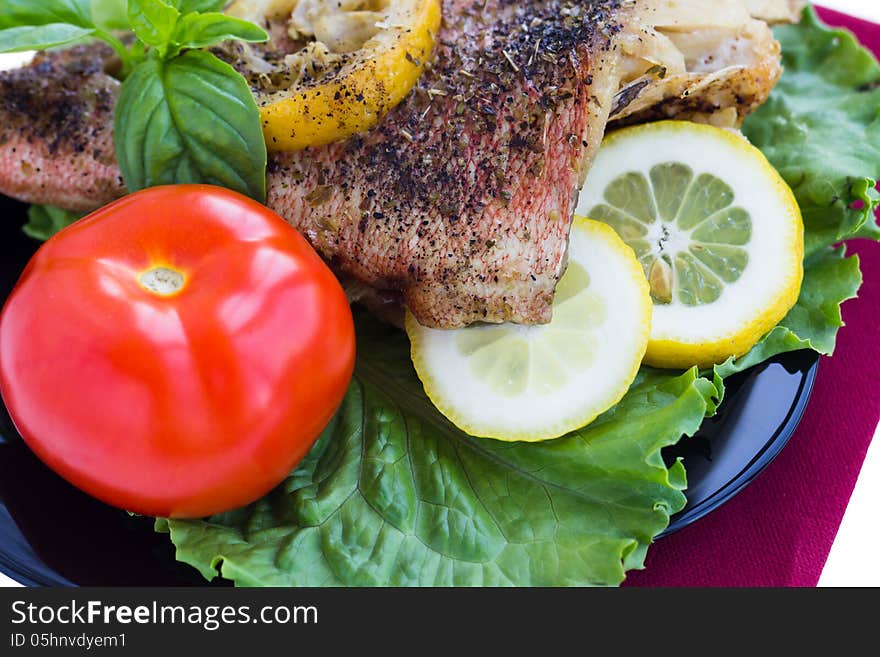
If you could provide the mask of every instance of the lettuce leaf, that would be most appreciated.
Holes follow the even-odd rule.
[[[724,378],[759,364],[779,354],[806,349],[811,349],[825,355],[833,355],[839,329],[844,325],[841,313],[841,304],[856,297],[862,282],[858,256],[846,257],[846,247],[825,249],[808,260],[805,266],[805,277],[798,302],[781,323],[744,357],[732,360],[716,369],[717,374]]]
[[[747,122],[744,130],[791,183],[804,214],[808,251],[803,288],[798,303],[778,327],[745,356],[705,374],[666,372],[644,368],[624,400],[588,427],[559,440],[537,445],[505,444],[472,438],[455,429],[428,401],[409,361],[406,337],[359,316],[359,361],[354,382],[342,409],[303,464],[276,491],[247,508],[200,521],[156,520],[156,530],[170,533],[180,560],[195,566],[208,580],[220,575],[240,585],[382,586],[389,585],[615,585],[630,569],[642,567],[649,544],[684,504],[685,472],[680,462],[665,465],[660,450],[695,432],[723,398],[723,378],[787,351],[806,349],[832,354],[841,323],[840,304],[857,294],[861,281],[857,258],[848,258],[838,242],[855,237],[880,237],[872,212],[879,202],[873,186],[880,175],[880,66],[846,33],[826,29],[809,9],[799,25],[778,28],[787,70],[771,101]]]
[[[774,33],[781,42],[785,72],[769,101],[747,120],[742,131],[760,148],[793,189],[804,217],[806,255],[804,284],[797,304],[781,323],[746,356],[715,369],[718,374],[725,377],[758,364],[778,354],[801,349],[812,349],[824,355],[833,355],[838,331],[843,325],[840,307],[847,300],[856,298],[862,279],[857,256],[847,258],[845,246],[834,246],[853,237],[880,240],[880,230],[875,213],[880,204],[876,186],[880,173],[880,63],[846,31],[826,28],[811,7],[806,8],[800,24],[777,27]]]
[[[853,35],[845,31],[830,29],[823,25],[812,8],[807,8],[800,24],[779,27],[774,31],[782,46],[784,75],[768,102],[744,122],[743,131],[753,144],[760,148],[792,188],[802,210],[806,229],[806,249],[808,257],[841,240],[857,236],[880,239],[880,231],[874,213],[880,202],[875,186],[880,176],[880,65],[871,53],[859,45]]]
[[[667,526],[670,515],[684,508],[684,470],[679,462],[667,469],[660,450],[697,431],[719,390],[695,370],[682,374],[645,370],[622,403],[586,429],[559,440],[538,445],[510,444],[472,438],[453,427],[428,401],[412,368],[406,336],[362,316],[358,318],[360,354],[356,378],[340,413],[309,457],[278,490],[250,507],[203,521],[162,521],[177,547],[177,558],[191,564],[210,579],[220,572],[240,585],[348,586],[415,585],[439,586],[504,585],[530,586],[619,584],[628,569],[641,567],[652,538]]]

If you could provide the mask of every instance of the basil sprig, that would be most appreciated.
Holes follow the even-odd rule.
[[[224,186],[264,202],[266,193],[265,173],[267,157],[258,108],[244,78],[210,52],[200,50],[228,40],[263,43],[268,37],[264,30],[252,23],[219,13],[227,0],[127,0],[87,0],[0,0],[0,52],[37,50],[70,45],[94,38],[108,43],[121,59],[123,84],[116,110],[114,132],[118,160],[129,192],[171,183],[204,183]],[[133,34],[133,39],[119,33],[121,29]]]

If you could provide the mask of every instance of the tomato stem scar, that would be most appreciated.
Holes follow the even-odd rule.
[[[148,291],[160,296],[172,296],[181,290],[185,282],[185,278],[180,272],[164,267],[157,267],[141,274],[138,280],[141,286]]]

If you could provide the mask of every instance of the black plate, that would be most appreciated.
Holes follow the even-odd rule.
[[[176,562],[168,537],[153,533],[151,520],[130,516],[101,503],[75,489],[40,463],[19,439],[0,404],[0,570],[26,585],[185,586],[205,583],[195,570]],[[705,423],[699,435],[664,453],[667,460],[682,457],[689,474],[688,507],[674,517],[665,535],[678,530],[722,505],[749,483],[774,459],[794,432],[808,402],[818,367],[818,357],[813,351],[783,355],[727,381],[727,397],[718,415]],[[25,206],[0,198],[0,299],[8,294],[38,244],[20,232],[25,219]]]

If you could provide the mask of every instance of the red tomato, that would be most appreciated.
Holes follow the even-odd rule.
[[[87,217],[49,240],[34,256],[0,316],[0,392],[22,437],[42,460],[70,482],[107,503],[144,515],[180,518],[205,516],[249,504],[278,485],[307,453],[340,404],[353,372],[355,342],[352,315],[342,288],[326,265],[297,232],[266,207],[226,189],[193,185],[155,188],[127,197]]]

